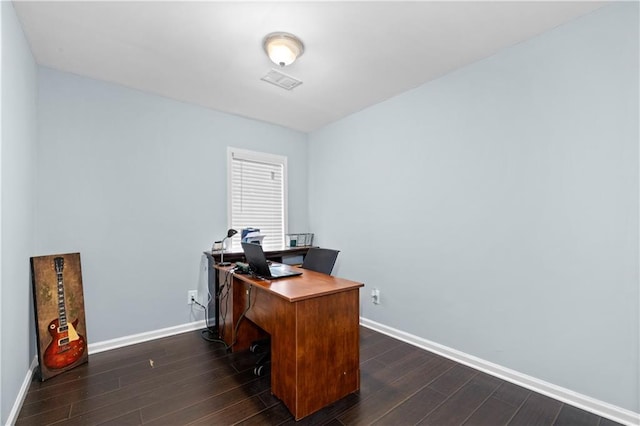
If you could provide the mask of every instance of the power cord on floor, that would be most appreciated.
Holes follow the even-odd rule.
[[[213,332],[209,329],[207,328],[202,330],[201,331],[201,336],[205,341],[213,343],[218,343],[222,344],[227,351],[230,350],[231,346],[227,345],[225,341],[221,339],[217,338],[212,338],[207,335],[208,334]]]

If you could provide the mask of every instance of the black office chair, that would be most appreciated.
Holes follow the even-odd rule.
[[[301,268],[315,271],[330,275],[332,271],[340,250],[313,247],[308,250],[304,258]],[[262,354],[256,363],[254,369],[254,375],[259,376],[265,375],[267,371],[267,366],[270,360],[270,343],[269,338],[252,343],[250,347],[251,352]]]
[[[332,271],[339,253],[339,250],[313,247],[309,249],[305,256],[301,266],[303,269],[307,269],[323,273],[330,275]]]

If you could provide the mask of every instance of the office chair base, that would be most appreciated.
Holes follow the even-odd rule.
[[[253,353],[259,354],[264,353],[269,351],[270,347],[270,341],[267,337],[267,339],[264,339],[252,342],[252,343],[249,348],[249,351]]]
[[[270,339],[266,338],[261,340],[255,341],[251,344],[249,350],[253,353],[260,355],[258,359],[255,364],[253,372],[256,377],[261,377],[267,374],[268,369],[267,367],[270,362]]]
[[[254,366],[253,374],[258,377],[262,377],[267,375],[268,371],[269,370],[267,365],[263,364],[264,365],[259,365],[255,367]]]

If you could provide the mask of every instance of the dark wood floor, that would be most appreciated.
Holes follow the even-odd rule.
[[[249,352],[229,354],[219,344],[207,342],[200,337],[200,332],[192,332],[92,355],[88,363],[45,382],[33,380],[16,425],[232,425],[290,425],[296,423],[282,403],[270,394],[269,377],[255,378],[252,373],[256,355]],[[298,422],[303,425],[411,425],[420,424],[443,425],[579,425],[608,426],[616,423],[511,384],[368,329],[361,327],[361,390]]]

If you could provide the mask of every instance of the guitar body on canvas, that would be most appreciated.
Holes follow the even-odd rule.
[[[84,352],[85,348],[85,342],[83,337],[76,332],[75,327],[77,326],[78,320],[68,325],[68,331],[60,331],[59,323],[59,319],[55,319],[50,323],[48,328],[53,340],[47,348],[44,354],[44,362],[47,367],[51,369],[60,369],[68,366],[80,359]]]

